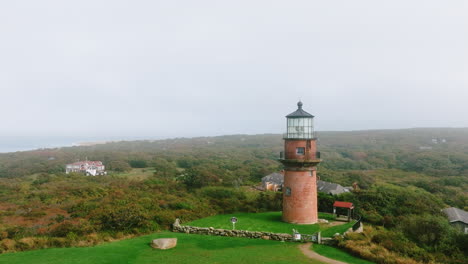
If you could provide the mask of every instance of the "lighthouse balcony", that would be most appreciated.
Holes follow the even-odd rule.
[[[290,157],[295,157],[291,159],[297,159],[297,155],[298,155],[296,151],[290,151],[288,152],[282,151],[281,150],[279,159],[281,160],[284,159],[288,159],[289,156]],[[311,153],[305,153],[304,158],[305,159],[315,160],[321,158],[321,153],[319,152],[315,152]],[[292,158],[289,158],[290,159]]]
[[[294,140],[315,140],[317,139],[316,132],[309,132],[305,133],[282,133],[283,139]]]
[[[288,164],[297,163],[303,163],[303,166],[309,164],[315,164],[315,165],[321,162],[321,152],[306,153],[302,156],[298,156],[296,152],[287,152],[281,151],[280,154],[279,161],[283,163],[283,164],[288,163]]]

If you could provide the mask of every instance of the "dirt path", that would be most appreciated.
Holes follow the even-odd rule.
[[[311,243],[300,244],[299,247],[300,249],[303,254],[312,259],[318,260],[319,261],[330,264],[349,264],[347,263],[331,259],[318,254],[310,249],[310,246],[313,244]]]

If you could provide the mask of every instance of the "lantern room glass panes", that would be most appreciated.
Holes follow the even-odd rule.
[[[303,139],[310,139],[314,138],[313,123],[313,119],[311,118],[288,118],[287,121],[287,131],[286,138]]]

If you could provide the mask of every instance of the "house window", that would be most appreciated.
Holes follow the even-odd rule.
[[[300,147],[296,148],[296,154],[299,155],[304,155],[305,153],[305,148],[303,147]]]
[[[286,187],[285,195],[287,196],[291,196],[291,188],[290,187]]]

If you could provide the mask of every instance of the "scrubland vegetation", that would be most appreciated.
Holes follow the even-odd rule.
[[[252,186],[257,184],[263,176],[282,169],[276,159],[283,145],[280,135],[235,136],[151,141],[119,142],[87,147],[75,147],[0,154],[0,252],[10,252],[49,247],[86,246],[165,229],[178,217],[186,222],[208,216],[238,212],[256,212],[279,211],[281,207],[281,193],[257,192]],[[468,129],[414,129],[402,130],[339,132],[320,132],[318,145],[323,160],[318,172],[321,179],[349,186],[356,182],[359,187],[355,191],[338,196],[319,194],[319,211],[331,212],[334,200],[350,201],[355,204],[357,214],[361,215],[367,227],[363,234],[350,235],[340,240],[338,245],[354,254],[379,263],[465,263],[468,258],[468,237],[452,228],[440,210],[451,205],[468,211]],[[85,158],[103,161],[110,171],[108,176],[88,177],[76,174],[64,175],[64,164]]]

